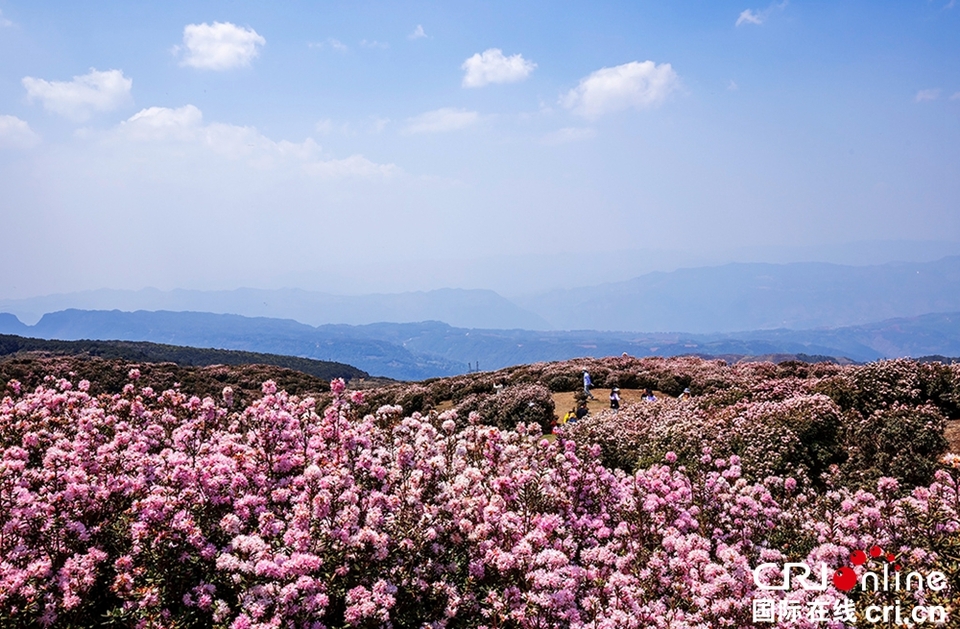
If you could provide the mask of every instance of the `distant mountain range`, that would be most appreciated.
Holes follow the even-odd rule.
[[[870,266],[851,266],[817,263],[769,264],[738,264],[677,270],[669,273],[650,273],[628,281],[577,289],[562,290],[516,299],[517,304],[541,316],[555,329],[633,330],[651,332],[677,331],[707,333],[762,329],[804,329],[860,325],[895,317],[913,317],[928,313],[960,311],[960,255],[926,263],[894,263]]]
[[[373,375],[410,380],[417,380],[440,375],[451,375],[466,371],[466,365],[434,356],[415,354],[401,346],[361,333],[362,327],[342,326],[323,326],[317,328],[291,320],[195,312],[139,311],[135,312],[66,310],[47,314],[36,325],[26,326],[12,317],[0,315],[0,333],[48,339],[71,340],[89,339],[96,340],[148,341],[161,344],[246,351],[293,356],[344,363],[357,367]]]
[[[361,326],[337,325],[311,326],[289,320],[191,312],[137,312],[68,310],[45,315],[37,324],[29,327],[10,314],[0,314],[0,334],[64,340],[93,339],[135,341],[258,352],[346,363],[376,376],[413,380],[463,373],[471,369],[489,370],[520,364],[588,356],[605,356],[622,354],[671,356],[687,354],[764,356],[780,354],[833,356],[865,361],[886,357],[939,355],[960,357],[960,312],[891,319],[869,324],[817,330],[763,330],[716,334],[505,330],[456,328],[439,322],[369,324]]]
[[[546,330],[598,330],[643,332],[726,333],[748,330],[801,330],[854,326],[899,317],[914,317],[928,313],[960,311],[960,255],[929,262],[855,266],[819,263],[766,264],[742,263],[649,273],[627,281],[506,298],[492,291],[449,289],[419,292],[346,296],[292,289],[266,290],[244,288],[228,291],[155,290],[125,291],[105,290],[14,300],[0,300],[0,312],[12,312],[25,322],[36,322],[45,314],[69,309],[98,310],[202,312],[295,320],[307,325],[444,322],[456,328]]]
[[[100,290],[16,300],[0,300],[0,312],[15,313],[22,321],[35,322],[44,314],[70,309],[135,311],[139,310],[201,312],[290,319],[311,325],[340,324],[358,325],[387,321],[400,323],[439,320],[455,326],[465,327],[545,329],[549,327],[546,321],[490,290],[443,289],[430,291],[350,296],[294,289],[263,290],[247,288],[225,291],[172,290],[165,291],[150,288],[136,291],[114,290]]]

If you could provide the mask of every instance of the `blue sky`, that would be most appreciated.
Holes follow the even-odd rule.
[[[529,291],[569,283],[623,279],[657,267],[734,259],[744,251],[814,251],[860,241],[936,241],[935,251],[960,242],[960,8],[947,0],[906,2],[656,3],[486,2],[469,3],[357,2],[0,2],[0,268],[0,298],[99,288],[213,288],[294,286],[349,292],[485,286]]]

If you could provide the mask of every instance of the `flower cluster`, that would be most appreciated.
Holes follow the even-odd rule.
[[[368,401],[335,379],[329,405],[288,395],[268,380],[259,399],[243,409],[231,408],[233,391],[202,399],[173,390],[156,393],[132,372],[121,394],[92,397],[88,381],[52,380],[30,392],[12,381],[0,408],[0,626],[77,626],[106,622],[139,627],[453,627],[700,628],[752,626],[753,565],[801,558],[839,568],[852,550],[879,543],[920,566],[944,568],[951,580],[950,597],[958,590],[958,572],[941,566],[958,539],[958,473],[939,470],[935,482],[904,495],[896,480],[883,477],[872,492],[837,489],[819,494],[788,476],[747,477],[743,458],[701,445],[699,451],[667,452],[658,461],[627,471],[604,464],[603,447],[585,437],[544,439],[539,424],[519,422],[512,430],[490,425],[480,413],[406,413],[393,405],[359,416]],[[834,403],[820,394],[769,408],[743,408],[732,414],[755,426],[767,420],[801,433],[833,418]],[[681,400],[656,411],[678,419],[690,414],[694,404]],[[832,588],[824,595],[840,601],[846,595]],[[648,415],[630,419],[639,427]]]
[[[900,360],[843,368],[832,365],[801,366],[755,363],[726,367],[727,387],[680,399],[665,397],[652,404],[629,405],[617,412],[603,412],[567,430],[577,440],[602,444],[606,464],[629,472],[661,460],[666,452],[675,451],[683,464],[694,467],[704,446],[720,456],[739,455],[745,477],[758,482],[769,476],[790,476],[823,489],[827,481],[853,487],[872,487],[883,476],[895,477],[906,488],[930,483],[948,446],[944,433],[946,418],[959,418],[953,404],[960,392],[960,380],[950,366],[920,364],[913,361]]]

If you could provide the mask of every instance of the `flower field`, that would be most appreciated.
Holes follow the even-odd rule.
[[[960,626],[960,459],[949,453],[943,427],[960,416],[960,368],[892,360],[863,366],[734,364],[690,358],[644,360],[625,357],[522,366],[498,372],[350,392],[339,379],[313,396],[288,395],[268,379],[258,398],[243,405],[229,386],[215,400],[175,388],[155,391],[139,369],[130,369],[121,392],[94,394],[95,383],[52,375],[33,389],[11,379],[0,404],[0,627],[457,627],[576,628],[871,627],[872,609],[892,604],[943,608],[949,626]],[[944,575],[943,586],[900,591],[825,583],[823,589],[762,589],[753,572],[758,565],[804,562],[814,574],[887,570]],[[554,441],[542,438],[554,411],[550,391],[575,391],[585,367],[598,385],[658,389],[668,396],[603,413],[558,430]],[[884,549],[859,562],[856,552]],[[443,401],[455,410],[431,411]],[[686,387],[693,395],[673,399]]]

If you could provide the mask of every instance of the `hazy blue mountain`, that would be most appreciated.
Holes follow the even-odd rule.
[[[727,335],[752,342],[763,341],[776,345],[789,346],[803,352],[804,347],[831,348],[833,355],[840,354],[862,360],[871,360],[875,358],[907,356],[917,357],[937,354],[947,356],[960,356],[960,313],[935,313],[906,318],[896,318],[862,325],[826,330],[770,330],[735,333]]]
[[[480,369],[492,369],[510,365],[551,360],[561,360],[581,356],[606,356],[619,354],[672,356],[685,354],[761,356],[775,354],[799,354],[844,357],[859,361],[908,356],[917,357],[931,355],[960,356],[960,313],[936,313],[907,318],[897,318],[862,325],[820,330],[764,330],[706,334],[678,333],[643,333],[587,331],[465,330],[434,322],[415,324],[377,324],[352,328],[352,333],[398,344],[415,353],[427,354],[461,362],[480,362]]]
[[[143,341],[173,345],[236,350],[285,355],[344,363],[355,366],[373,375],[413,380],[465,372],[466,366],[446,359],[415,354],[399,345],[357,334],[346,334],[335,329],[325,330],[289,320],[190,312],[142,311],[135,312],[67,310],[46,315],[37,323],[18,334],[40,338],[64,340],[110,340]]]
[[[19,320],[15,315],[7,313],[0,313],[0,334],[19,334],[26,333],[31,329]]]
[[[521,308],[493,291],[481,290],[444,289],[428,291],[350,296],[295,289],[266,290],[245,288],[226,291],[175,290],[165,291],[149,288],[137,291],[100,290],[14,300],[0,300],[0,311],[15,313],[22,321],[35,322],[45,314],[69,309],[96,310],[206,312],[210,313],[291,319],[312,325],[337,323],[356,325],[385,321],[396,322],[410,322],[437,320],[461,327],[545,329],[548,325],[542,318]]]
[[[857,325],[897,317],[912,317],[927,313],[960,311],[960,255],[926,263],[894,263],[870,266],[849,266],[819,263],[767,264],[734,264],[651,273],[627,281],[569,290],[559,290],[515,300],[522,306],[538,313],[555,329],[633,330],[651,332],[681,331],[695,333],[726,332],[756,329],[805,329]]]
[[[939,355],[960,356],[960,313],[929,314],[832,329],[802,330],[775,329],[713,334],[504,330],[456,328],[440,322],[394,324],[382,323],[359,326],[337,325],[311,326],[289,320],[187,312],[139,312],[69,310],[46,315],[35,326],[26,326],[12,317],[0,316],[0,333],[64,340],[76,339],[142,341],[195,347],[242,350],[348,363],[374,375],[410,380],[462,373],[473,367],[488,370],[519,364],[573,358],[580,356],[605,356],[622,354],[671,356],[685,354],[762,356],[780,354],[822,355],[867,361],[885,357]]]
[[[913,317],[932,312],[960,312],[960,255],[929,262],[854,266],[820,263],[763,264],[742,263],[650,273],[626,281],[551,292],[509,300],[492,291],[448,289],[422,292],[344,296],[293,289],[270,290],[194,291],[183,290],[97,291],[0,302],[0,311],[12,312],[28,323],[38,321],[42,314],[70,309],[97,310],[202,312],[293,320],[313,326],[332,324],[356,325],[442,321],[455,328],[495,330],[597,330],[645,332],[724,333],[746,330],[805,330],[862,325],[891,318]]]
[[[740,335],[569,331],[486,330],[455,328],[435,322],[417,324],[377,324],[360,327],[366,337],[389,341],[421,355],[429,355],[476,365],[483,371],[512,365],[568,359],[583,356],[608,356],[626,353],[637,356],[672,356],[688,354],[758,356],[777,354],[801,354],[851,358],[858,361],[873,360],[885,356],[868,346],[851,342],[846,344],[847,354],[815,337],[807,338],[802,331],[790,338],[765,338],[761,333],[752,339],[749,332]]]

